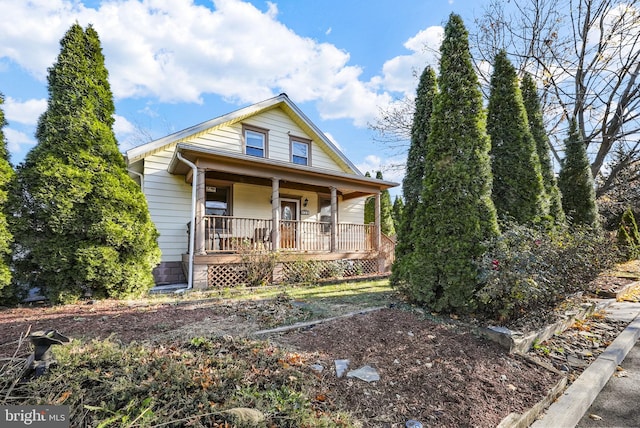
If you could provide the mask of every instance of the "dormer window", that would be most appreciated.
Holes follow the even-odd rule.
[[[301,165],[310,165],[310,147],[311,143],[310,141],[292,137],[290,140],[291,156],[291,161],[296,164]]]
[[[245,154],[258,157],[266,158],[268,153],[268,130],[250,126],[243,125],[244,149]]]

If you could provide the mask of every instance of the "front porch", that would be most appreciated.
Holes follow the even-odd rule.
[[[232,286],[242,282],[247,254],[273,254],[278,261],[272,277],[272,282],[285,281],[292,276],[287,274],[305,264],[317,270],[320,277],[327,277],[332,272],[342,276],[383,273],[388,270],[394,249],[383,249],[383,239],[380,229],[380,192],[393,184],[365,177],[262,159],[208,151],[179,144],[176,156],[169,168],[170,174],[183,175],[192,188],[192,221],[188,226],[187,252],[182,257],[186,273],[191,276],[189,282],[196,288]],[[374,222],[363,225],[365,200],[370,197],[374,202]]]
[[[339,253],[352,252],[372,252],[377,248],[375,236],[376,229],[374,224],[337,223],[333,224],[329,221],[321,221],[279,220],[278,225],[274,228],[274,220],[211,215],[204,217],[205,240],[204,245],[206,254],[231,254],[246,250],[277,251],[292,253],[327,252]]]

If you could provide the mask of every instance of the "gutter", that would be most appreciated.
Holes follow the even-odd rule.
[[[191,205],[192,207],[191,214],[189,248],[189,264],[187,290],[192,289],[193,287],[193,272],[195,253],[194,255],[195,227],[196,206],[197,194],[197,166],[193,163],[182,156],[180,152],[176,151],[176,157],[192,169],[193,173],[192,184],[192,201]]]

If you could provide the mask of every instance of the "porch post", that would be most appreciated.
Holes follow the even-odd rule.
[[[205,223],[204,219],[205,211],[206,188],[205,181],[205,170],[201,168],[197,168],[197,175],[196,200],[195,236],[194,247],[194,253],[197,255],[202,255],[206,254],[205,239]]]
[[[330,252],[337,252],[338,234],[338,222],[337,199],[337,190],[334,186],[330,188],[331,208],[331,223]]]
[[[381,247],[381,194],[379,191],[375,196],[375,220],[373,240],[373,245],[375,250],[379,251]]]
[[[280,210],[279,187],[279,178],[273,176],[272,181],[272,192],[271,196],[272,210],[272,221],[273,225],[271,235],[272,247],[272,251],[278,251],[280,248]]]

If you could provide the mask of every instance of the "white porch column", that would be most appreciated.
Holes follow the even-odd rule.
[[[206,254],[205,241],[205,223],[204,219],[205,211],[206,190],[205,177],[205,170],[198,167],[197,172],[196,203],[195,233],[194,250],[195,255],[202,255]]]
[[[379,191],[375,196],[375,220],[373,242],[374,250],[379,251],[381,247],[381,194]]]
[[[271,235],[272,247],[272,251],[276,251],[280,249],[280,210],[279,187],[279,178],[273,176],[272,181],[272,193],[271,197],[272,209],[272,221],[273,225]]]
[[[338,212],[337,193],[337,189],[334,187],[330,187],[331,211],[331,223],[330,252],[337,252],[338,234]]]

